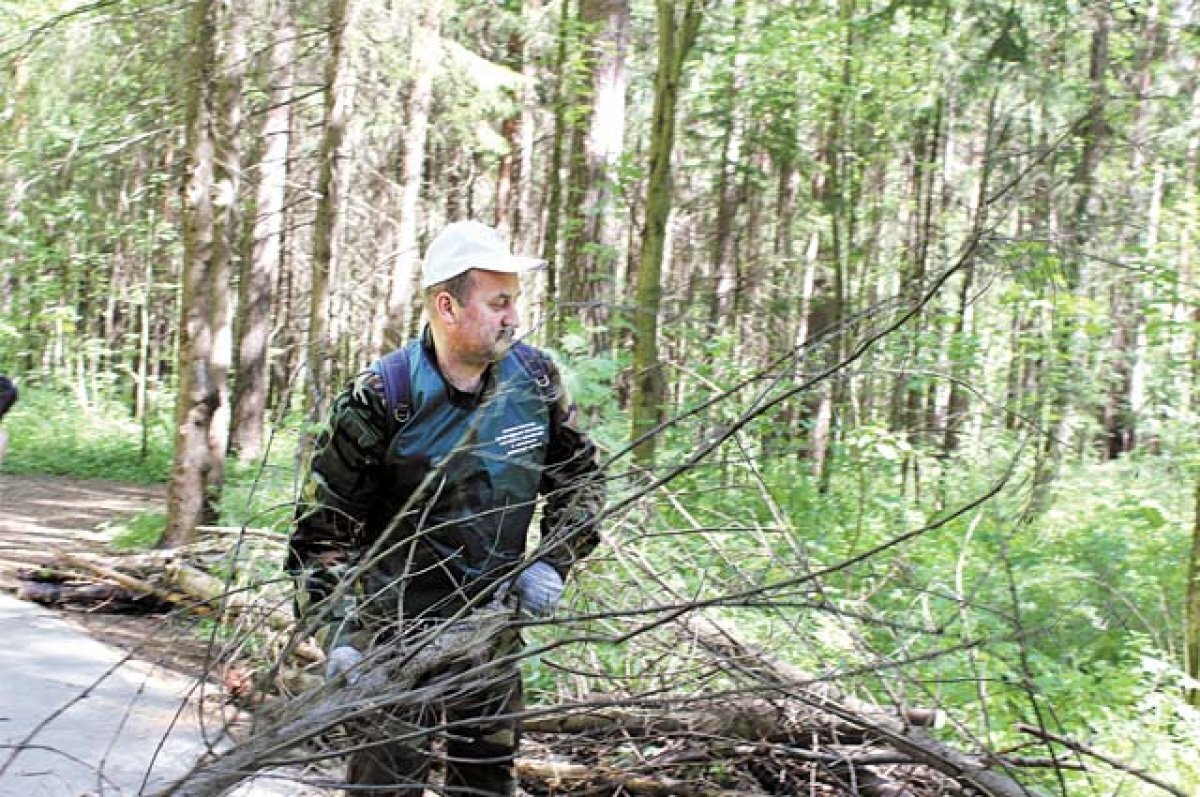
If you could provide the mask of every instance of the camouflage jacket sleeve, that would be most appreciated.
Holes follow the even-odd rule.
[[[551,408],[550,437],[540,491],[545,499],[541,524],[541,550],[539,558],[550,563],[564,576],[575,563],[588,555],[599,542],[598,523],[605,501],[605,486],[595,445],[579,425],[578,412],[553,362],[549,361],[552,388],[557,399]]]
[[[381,465],[386,450],[388,422],[384,403],[382,379],[375,373],[368,371],[359,374],[333,402],[325,428],[320,432],[296,510],[295,527],[289,542],[287,569],[294,575],[302,577],[307,599],[314,602],[326,598],[336,585],[340,575],[352,561],[360,543],[360,532],[377,495],[381,478]]]

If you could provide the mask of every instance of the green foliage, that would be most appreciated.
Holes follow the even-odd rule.
[[[166,513],[162,511],[146,511],[112,522],[101,524],[101,529],[111,535],[109,546],[119,552],[146,550],[154,548],[162,537],[166,527]]]
[[[171,425],[165,414],[156,416],[149,425],[146,452],[141,451],[142,426],[129,416],[127,408],[101,395],[84,404],[75,396],[60,390],[22,384],[21,398],[3,421],[9,435],[9,452],[2,466],[9,473],[66,475],[82,478],[101,478],[141,483],[158,483],[166,480],[171,462]]]
[[[269,429],[269,447],[264,455],[254,462],[242,463],[233,460],[227,461],[224,486],[217,506],[221,524],[235,527],[264,528],[283,533],[287,533],[294,514],[300,467],[296,457],[297,448],[305,422],[299,415],[293,415]]]

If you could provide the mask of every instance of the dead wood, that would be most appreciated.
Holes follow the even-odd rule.
[[[115,613],[120,612],[156,612],[168,605],[145,593],[137,593],[110,583],[41,580],[40,581],[18,580],[17,598],[48,606],[77,608]]]
[[[198,602],[222,609],[229,613],[265,622],[273,630],[286,630],[292,626],[293,620],[291,613],[280,606],[269,606],[251,590],[231,588],[228,582],[183,562],[174,562],[166,568],[166,575],[170,584],[179,591],[190,596]]]
[[[719,700],[688,700],[685,706],[665,706],[654,710],[617,706],[598,700],[594,704],[584,703],[551,707],[525,720],[523,727],[530,732],[553,734],[585,734],[622,735],[650,738],[673,735],[701,735],[709,738],[789,743],[817,734],[826,739],[850,740],[862,736],[861,726],[846,722],[830,713],[796,701],[743,698],[727,698]]]
[[[422,704],[446,686],[435,681],[419,688],[413,686],[427,675],[442,670],[452,663],[471,662],[473,677],[487,678],[487,657],[497,637],[512,618],[508,611],[483,610],[460,622],[447,625],[433,638],[377,649],[353,671],[354,681],[341,676],[284,704],[278,717],[267,719],[249,737],[196,766],[191,772],[161,793],[159,797],[217,797],[282,756],[289,749],[358,716],[383,709],[398,710]]]
[[[1032,793],[1004,774],[991,771],[981,758],[968,755],[940,742],[918,728],[907,711],[895,712],[850,696],[768,652],[742,641],[736,633],[707,617],[692,616],[680,621],[691,640],[728,664],[731,669],[778,688],[787,695],[874,735],[918,762],[975,787],[992,797],[1027,797]],[[926,709],[915,716],[937,722],[937,713],[930,715]]]
[[[178,603],[181,597],[148,581],[130,576],[91,558],[72,553],[59,548],[54,548],[55,554],[60,561],[100,577],[135,593],[149,595],[166,602]]]
[[[552,787],[569,789],[584,787],[609,793],[625,792],[635,794],[668,797],[675,794],[679,797],[761,797],[762,793],[723,789],[664,776],[652,776],[641,774],[632,774],[609,767],[600,767],[553,761],[524,758],[518,758],[516,762],[517,771],[520,776],[546,783]]]

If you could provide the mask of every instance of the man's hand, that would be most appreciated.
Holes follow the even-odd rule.
[[[537,617],[547,617],[553,614],[561,598],[564,588],[564,582],[556,569],[546,562],[536,561],[520,573],[508,592],[517,598],[517,611]]]
[[[348,673],[348,682],[353,683],[357,677],[357,673],[350,672],[363,660],[362,652],[349,645],[338,645],[331,650],[326,661],[325,676],[327,681],[332,680],[341,674]]]

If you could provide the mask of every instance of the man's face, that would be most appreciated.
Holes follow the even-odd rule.
[[[460,314],[453,343],[462,361],[479,364],[497,361],[505,356],[512,346],[519,321],[516,301],[520,291],[518,274],[476,270],[472,273],[472,286],[465,303],[459,306]]]

